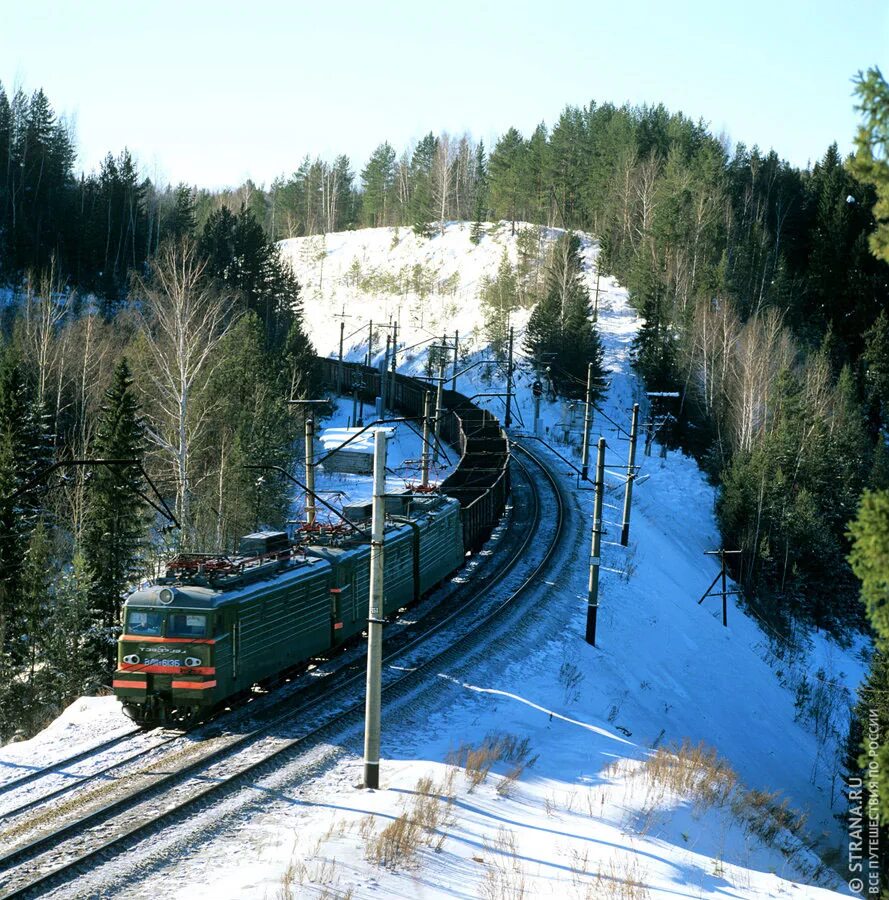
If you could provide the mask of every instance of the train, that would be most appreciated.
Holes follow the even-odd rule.
[[[237,553],[183,553],[169,559],[161,576],[131,592],[125,600],[113,690],[128,716],[143,726],[182,725],[204,720],[248,691],[358,638],[367,627],[370,547],[370,506],[352,511],[350,531],[341,526],[309,528],[293,540],[283,531],[258,531],[241,539]],[[439,435],[461,454],[456,468],[433,493],[407,492],[386,498],[384,573],[384,615],[394,616],[463,566],[468,555],[480,548],[502,516],[509,491],[509,441],[497,418],[456,391],[444,391]],[[324,359],[318,361],[324,383],[342,387],[344,371],[363,402],[373,402],[384,385],[375,368]],[[398,374],[390,384],[396,408],[407,417],[421,417],[428,383]]]

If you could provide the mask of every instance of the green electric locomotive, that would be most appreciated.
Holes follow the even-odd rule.
[[[359,635],[365,628],[368,610],[370,539],[367,532],[323,538],[316,533],[300,544],[292,544],[283,532],[263,532],[244,537],[237,556],[198,554],[181,555],[168,562],[165,576],[132,592],[126,601],[113,686],[126,714],[141,724],[184,723],[205,716],[231,698]],[[384,543],[384,612],[388,616],[413,602],[464,563],[464,539],[459,502],[444,495],[431,495],[416,499],[401,498],[389,504]]]

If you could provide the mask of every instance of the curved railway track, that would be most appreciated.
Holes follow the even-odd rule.
[[[0,891],[3,897],[31,897],[67,882],[98,861],[112,857],[160,827],[179,820],[270,770],[277,767],[328,731],[361,721],[364,703],[364,670],[341,677],[331,676],[331,683],[311,700],[245,734],[222,736],[204,753],[171,770],[170,756],[160,760],[161,765],[129,777],[135,789],[32,839],[0,857]],[[527,477],[528,494],[533,506],[533,527],[528,528],[494,585],[484,585],[435,624],[385,657],[387,677],[383,686],[383,698],[394,703],[398,695],[417,687],[435,666],[446,664],[497,628],[506,611],[516,608],[551,560],[561,541],[565,509],[559,487],[545,466],[529,450],[519,447],[548,483],[555,501],[555,527],[543,522],[541,493],[527,463],[516,461]],[[509,573],[518,567],[530,546],[546,535],[544,555],[514,588],[480,606],[478,617],[467,616],[467,607],[475,606],[484,594],[494,595]],[[395,669],[392,664],[417,651],[429,650],[438,635],[443,646],[417,662]],[[454,639],[445,633],[449,626],[462,623],[465,631]],[[280,734],[284,725],[296,726],[298,732],[285,736]]]

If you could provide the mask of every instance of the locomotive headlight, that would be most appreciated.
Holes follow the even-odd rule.
[[[171,589],[167,588],[163,588],[158,595],[160,602],[167,604],[171,603],[174,598],[174,593]]]
[[[140,661],[140,657],[136,654],[132,654],[123,657],[123,662],[130,664],[138,664]]]
[[[194,667],[198,667],[202,665],[202,661],[200,659],[192,657],[187,657],[184,662],[185,667],[193,668]]]

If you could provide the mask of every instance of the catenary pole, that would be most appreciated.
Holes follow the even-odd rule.
[[[459,331],[455,329],[454,346],[454,353],[451,390],[456,392],[457,388],[458,353],[459,343]]]
[[[438,451],[442,416],[443,412],[443,386],[445,378],[445,366],[444,349],[442,349],[439,358],[439,363],[434,430],[435,440],[433,452],[433,463],[438,463]]]
[[[380,395],[383,413],[385,418],[385,411],[387,407],[388,393],[388,382],[387,384],[389,361],[389,356],[391,344],[391,337],[387,335],[384,355],[382,365],[380,369]]]
[[[504,427],[508,429],[511,425],[511,407],[513,387],[513,344],[514,334],[513,327],[509,327],[508,346],[507,384],[506,399],[506,408],[504,422]]]
[[[598,443],[598,449],[596,470],[595,495],[592,534],[592,543],[589,574],[587,619],[586,626],[586,642],[596,647],[596,635],[601,544],[603,514],[604,474],[605,451],[606,443],[604,438],[600,437]]]
[[[585,481],[588,480],[590,434],[592,419],[592,392],[593,370],[593,364],[591,361],[588,366],[587,380],[585,398],[584,427],[582,446],[581,479]]]
[[[384,580],[384,533],[385,473],[387,449],[387,437],[385,431],[377,430],[374,435],[374,469],[371,542],[366,701],[364,755],[364,787],[372,789],[379,789],[381,697],[381,676]]]
[[[424,399],[423,438],[423,443],[421,459],[421,483],[423,487],[427,487],[429,480],[430,449],[430,426],[432,399],[432,392],[427,390]]]
[[[390,397],[389,408],[394,410],[396,399],[396,377],[397,371],[396,354],[396,350],[398,330],[398,323],[394,320],[393,326],[391,365],[390,392]]]
[[[639,405],[634,403],[632,413],[627,474],[625,485],[621,534],[620,542],[622,546],[628,546],[633,485],[635,477],[635,460],[637,440]]]
[[[338,359],[337,382],[337,393],[341,395],[343,388],[343,384],[344,380],[343,375],[344,336],[345,322],[343,319],[340,326],[339,351]]]
[[[316,517],[315,490],[315,473],[313,457],[314,453],[314,413],[308,408],[305,418],[305,465],[306,495],[305,505],[306,515],[306,524],[310,529],[314,526]]]

